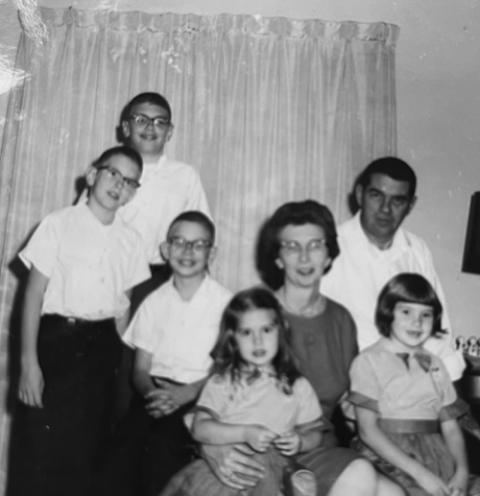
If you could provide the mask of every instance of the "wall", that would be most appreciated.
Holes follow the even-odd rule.
[[[478,134],[480,127],[480,73],[478,65],[480,58],[480,3],[475,0],[457,0],[454,4],[449,0],[404,0],[400,2],[393,0],[325,0],[321,2],[314,0],[197,0],[131,0],[103,1],[85,0],[70,2],[63,0],[40,0],[40,5],[64,7],[71,4],[79,8],[109,7],[125,10],[165,11],[217,14],[222,12],[336,20],[385,21],[400,25],[401,31],[397,51],[397,78],[399,155],[409,161],[419,174],[418,204],[407,221],[407,226],[424,237],[431,247],[439,273],[444,285],[454,327],[457,333],[480,336],[480,276],[464,274],[460,271],[469,199],[473,192],[480,189],[480,171],[476,161],[480,154],[480,140]],[[12,4],[0,1],[0,44],[14,44],[19,30]],[[5,98],[0,95],[0,119],[4,112]]]

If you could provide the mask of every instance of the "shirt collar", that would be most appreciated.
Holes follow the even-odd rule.
[[[385,250],[381,250],[369,240],[362,227],[360,217],[361,211],[359,210],[355,215],[353,219],[354,234],[356,238],[357,242],[361,243],[371,251],[388,256],[394,255],[410,248],[411,244],[406,232],[402,227],[398,228],[394,235],[391,246]]]

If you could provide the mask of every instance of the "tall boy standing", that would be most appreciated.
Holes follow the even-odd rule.
[[[170,139],[174,130],[170,105],[162,95],[152,92],[137,94],[122,110],[120,129],[123,141],[141,154],[144,162],[141,191],[131,202],[119,211],[123,218],[138,230],[144,241],[151,266],[152,278],[145,287],[136,289],[135,300],[140,300],[168,278],[169,273],[160,255],[159,246],[165,241],[168,228],[173,219],[182,212],[188,210],[197,210],[209,215],[209,209],[205,193],[198,174],[192,166],[181,162],[168,159],[164,151],[165,145]]]
[[[147,259],[137,233],[115,215],[118,208],[132,198],[138,186],[142,168],[142,160],[139,154],[130,148],[122,146],[107,150],[89,169],[86,177],[90,190],[87,202],[53,212],[42,221],[20,256],[30,270],[24,301],[21,332],[21,371],[18,396],[24,406],[19,408],[21,464],[17,466],[19,485],[8,494],[48,496],[68,494],[82,496],[88,493],[96,452],[105,428],[114,372],[120,358],[120,343],[115,324],[115,319],[122,320],[128,313],[129,302],[128,293],[131,288],[148,277]]]

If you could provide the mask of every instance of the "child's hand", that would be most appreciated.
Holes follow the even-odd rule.
[[[416,478],[419,485],[428,493],[434,496],[450,496],[450,490],[448,486],[438,477],[427,469],[425,469],[420,476]]]
[[[42,396],[44,388],[44,378],[40,367],[37,361],[32,362],[22,366],[20,380],[19,382],[18,395],[19,400],[29,406],[41,408],[43,407]]]
[[[160,378],[153,378],[154,384],[159,388],[165,391],[169,394],[172,401],[176,406],[178,408],[192,401],[195,397],[195,395],[192,391],[192,389],[189,384],[180,385],[174,384],[168,381],[163,380]]]
[[[277,434],[271,431],[267,428],[263,426],[259,425],[246,425],[245,428],[245,441],[254,449],[259,452],[265,452],[271,444],[273,440],[277,437]]]
[[[464,496],[467,492],[469,474],[465,469],[457,469],[455,473],[448,483],[448,486],[450,490],[450,496]]]
[[[170,414],[176,410],[178,406],[171,397],[170,392],[165,390],[161,388],[156,388],[145,395],[145,399],[146,403],[145,407],[148,414],[154,418],[159,418]]]
[[[300,449],[301,440],[300,436],[297,432],[293,431],[289,431],[277,437],[274,442],[275,447],[284,455],[289,456],[294,455],[298,453]]]

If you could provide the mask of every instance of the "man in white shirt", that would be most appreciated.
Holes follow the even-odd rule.
[[[452,333],[443,291],[434,267],[431,253],[424,240],[400,227],[403,221],[415,204],[416,175],[407,163],[395,157],[384,157],[371,162],[359,177],[355,186],[355,198],[360,209],[356,215],[338,227],[338,237],[340,252],[331,269],[322,280],[322,293],[343,304],[351,313],[356,323],[360,350],[374,343],[380,336],[374,322],[374,315],[378,294],[387,281],[397,274],[403,272],[414,272],[423,275],[434,287],[443,305],[442,327],[448,332],[439,338],[431,337],[427,343],[427,348],[442,359],[453,381],[461,377],[465,364],[461,353],[455,351]]]

